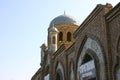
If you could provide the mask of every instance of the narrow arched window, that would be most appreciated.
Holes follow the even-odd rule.
[[[71,41],[71,33],[69,31],[67,34],[67,41]]]
[[[58,37],[59,41],[63,41],[63,33],[61,31],[59,34],[59,39]]]
[[[55,44],[56,43],[55,36],[53,36],[52,43]]]

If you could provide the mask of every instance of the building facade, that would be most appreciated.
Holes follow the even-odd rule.
[[[112,7],[112,5],[107,3],[106,5],[98,4],[95,8],[90,14],[84,21],[80,26],[75,19],[70,16],[66,15],[68,14],[61,15],[52,20],[48,29],[48,41],[47,45],[43,44],[41,47],[41,66],[39,70],[34,74],[31,80],[120,80],[120,3],[119,3],[114,7]]]

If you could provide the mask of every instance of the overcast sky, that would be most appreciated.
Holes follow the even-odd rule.
[[[65,13],[63,12],[65,11],[67,15],[68,14],[72,16],[78,20],[80,24],[84,21],[84,20],[91,12],[96,6],[96,5],[101,3],[102,4],[110,3],[114,6],[120,1],[118,0],[0,0],[0,80],[30,80],[31,78],[38,69],[39,69],[40,65],[40,47],[42,43],[47,43],[47,28],[48,28],[51,21],[52,20],[56,17]]]

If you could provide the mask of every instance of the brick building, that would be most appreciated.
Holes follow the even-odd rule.
[[[98,4],[88,17],[87,17],[81,25],[79,25],[75,19],[65,14],[59,16],[52,20],[48,29],[48,40],[47,47],[44,43],[41,47],[41,66],[39,70],[34,74],[31,80],[120,80],[120,3],[119,3],[114,7],[112,7],[112,5],[107,3],[106,5]]]

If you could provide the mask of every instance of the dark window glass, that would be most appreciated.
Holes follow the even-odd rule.
[[[61,31],[59,34],[59,41],[63,41],[63,33]]]
[[[67,41],[71,41],[71,33],[69,31],[67,34]]]
[[[52,40],[53,42],[51,43],[55,44],[56,43],[55,38],[55,37],[54,35]]]
[[[86,54],[83,60],[82,64],[83,64],[93,59],[92,58],[90,55]]]
[[[56,80],[61,80],[60,77],[60,76],[57,72],[57,75]]]

